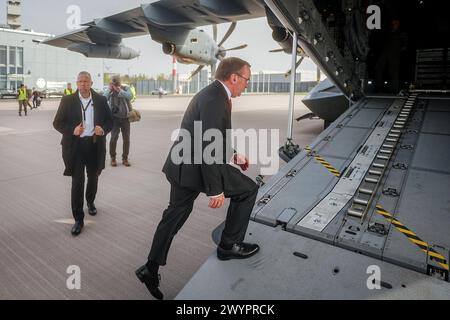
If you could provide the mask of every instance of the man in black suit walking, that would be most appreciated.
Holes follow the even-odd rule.
[[[112,116],[105,97],[101,96],[91,89],[92,85],[91,75],[84,71],[79,73],[77,81],[78,90],[74,94],[65,96],[62,98],[53,123],[54,128],[62,134],[62,155],[65,166],[64,176],[72,176],[71,201],[72,211],[75,223],[71,231],[72,235],[79,235],[84,225],[83,195],[84,189],[85,171],[86,167],[88,181],[86,191],[86,198],[89,215],[96,215],[97,211],[94,202],[97,192],[98,178],[105,166],[106,144],[106,135],[112,130]]]
[[[251,75],[249,63],[238,58],[228,58],[221,61],[219,65],[215,76],[217,80],[196,94],[188,106],[181,124],[181,129],[189,133],[191,150],[182,150],[182,162],[174,159],[179,155],[180,143],[187,142],[179,138],[175,142],[162,170],[171,184],[170,202],[155,232],[147,263],[136,271],[136,274],[155,298],[162,299],[163,295],[159,289],[159,266],[165,265],[169,249],[174,236],[183,225],[192,211],[194,202],[200,193],[205,193],[210,197],[209,208],[222,208],[226,197],[231,199],[220,244],[217,249],[217,255],[220,260],[243,259],[253,256],[259,249],[258,245],[243,242],[249,221],[250,215],[256,199],[258,189],[256,184],[237,169],[228,164],[231,160],[243,170],[247,170],[250,162],[242,155],[232,154],[231,159],[226,159],[232,144],[226,133],[227,129],[231,129],[231,98],[240,96],[247,86]],[[202,139],[204,133],[210,129],[219,130],[222,136],[223,148],[222,153],[216,152],[214,162],[204,160],[203,155],[207,146]],[[202,137],[198,137],[198,132],[195,128],[200,122]],[[199,150],[195,150],[195,145],[203,146]],[[218,159],[217,154],[223,154],[222,159]],[[200,163],[194,161],[200,157]]]

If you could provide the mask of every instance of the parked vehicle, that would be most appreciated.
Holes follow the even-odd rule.
[[[150,93],[153,95],[167,95],[168,93],[167,91],[163,89],[161,90],[155,89],[157,90],[154,90]]]
[[[16,98],[17,94],[15,91],[8,89],[0,89],[0,99],[7,97],[14,98]]]
[[[41,92],[41,96],[46,97],[44,98],[57,97],[62,97],[64,95],[62,91],[61,91],[57,88],[48,88],[50,89],[46,89]]]

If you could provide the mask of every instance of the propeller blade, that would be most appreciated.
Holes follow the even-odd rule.
[[[218,31],[217,26],[215,23],[213,26],[212,24],[213,30],[213,36],[214,42],[217,42],[217,35]]]
[[[227,49],[220,50],[223,51],[221,52],[236,50],[242,49],[247,47],[248,45],[246,44],[245,44],[235,47]]]
[[[280,48],[278,49],[273,49],[268,51],[272,53],[279,52],[284,52],[284,49]]]
[[[236,22],[232,22],[227,32],[223,38],[218,45],[219,48],[228,38],[232,33],[233,32],[235,28],[237,23]]]
[[[211,80],[214,80],[215,79],[216,67],[216,63],[215,63],[211,65]]]
[[[297,62],[295,68],[296,71],[304,59],[303,55]]]
[[[193,72],[191,74],[188,79],[190,80],[203,69],[204,65],[199,65],[199,67]]]
[[[300,65],[302,62],[304,58],[303,55],[297,62],[295,66],[295,70],[297,70],[297,69]],[[285,77],[288,77],[290,75],[292,70],[288,70],[285,74]]]

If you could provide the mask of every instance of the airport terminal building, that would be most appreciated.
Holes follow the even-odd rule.
[[[91,73],[93,82],[93,89],[103,89],[103,59],[99,59],[87,58],[78,53],[75,53],[64,49],[41,44],[40,41],[52,36],[52,35],[22,30],[14,30],[7,27],[0,28],[0,90],[7,89],[15,91],[21,84],[25,84],[30,89],[34,87],[41,91],[47,90],[50,92],[61,92],[66,86],[67,82],[75,83],[78,72],[85,70]]]

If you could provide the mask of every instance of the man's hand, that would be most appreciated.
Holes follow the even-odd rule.
[[[73,134],[73,135],[78,136],[79,136],[83,133],[84,129],[83,127],[83,123],[81,123],[76,127],[75,128]]]
[[[99,126],[95,126],[95,135],[99,136],[103,136],[104,134],[104,130]]]
[[[233,161],[233,163],[239,166],[244,171],[246,171],[248,169],[249,165],[249,161],[244,155],[240,154],[234,154]]]
[[[216,209],[217,208],[221,208],[223,205],[225,201],[225,198],[223,192],[222,194],[216,197],[212,197],[210,198],[209,207],[212,208]]]

